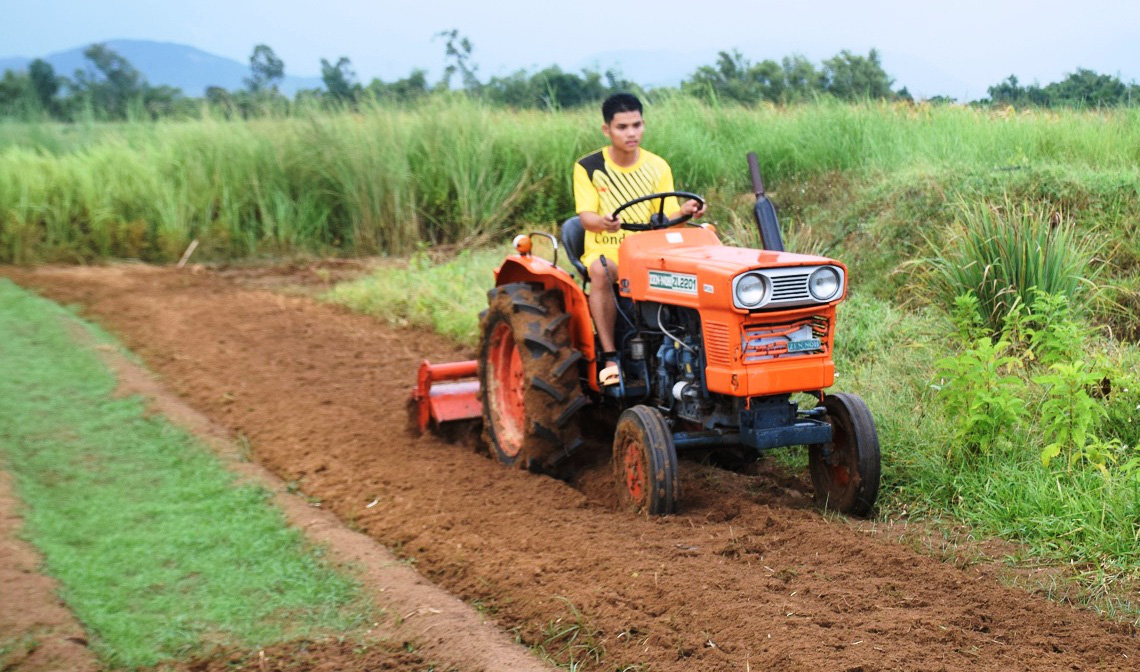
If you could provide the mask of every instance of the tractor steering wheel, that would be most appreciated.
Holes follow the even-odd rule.
[[[615,218],[623,211],[632,206],[649,200],[659,200],[659,206],[656,215],[656,222],[652,221],[655,217],[651,216],[651,223],[622,223],[620,228],[630,231],[638,231],[655,230],[665,228],[688,221],[693,215],[684,215],[672,220],[667,219],[663,211],[665,202],[668,197],[673,197],[696,200],[701,208],[706,204],[701,196],[689,192],[675,191],[651,194],[626,202],[615,210],[612,214]]]

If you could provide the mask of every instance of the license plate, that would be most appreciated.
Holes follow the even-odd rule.
[[[688,274],[651,270],[649,273],[649,284],[650,288],[693,295],[697,295],[697,276]]]
[[[787,352],[791,353],[800,352],[812,351],[821,349],[821,339],[815,338],[801,340],[789,341],[787,345]]]

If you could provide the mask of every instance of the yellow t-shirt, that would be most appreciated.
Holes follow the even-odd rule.
[[[593,212],[603,215],[610,214],[624,203],[649,194],[674,191],[673,177],[668,163],[660,157],[640,147],[638,161],[631,167],[620,167],[610,159],[610,148],[606,147],[579,159],[574,165],[573,180],[576,213]],[[581,260],[587,269],[601,254],[616,263],[618,248],[625,236],[635,232],[620,230],[614,233],[586,231],[584,250]],[[620,214],[622,222],[649,223],[651,214],[656,213],[661,206],[660,201],[654,200],[635,205]],[[665,198],[664,211],[666,216],[679,211],[680,207],[675,197]]]

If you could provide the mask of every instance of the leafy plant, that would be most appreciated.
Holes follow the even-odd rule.
[[[1111,459],[1113,445],[1094,436],[1096,424],[1105,414],[1104,408],[1088,394],[1088,389],[1101,379],[1101,375],[1089,369],[1082,360],[1070,362],[1060,362],[1050,365],[1051,372],[1032,378],[1035,383],[1048,386],[1048,396],[1041,409],[1042,420],[1049,442],[1041,453],[1042,463],[1048,467],[1053,459],[1064,453],[1068,454],[1068,464],[1070,468],[1083,458],[1107,476],[1107,462]]]
[[[1023,385],[1021,379],[1012,372],[1022,367],[1022,361],[1016,356],[1008,354],[1010,344],[1006,339],[993,340],[986,336],[974,339],[973,345],[956,356],[941,359],[935,363],[942,382],[937,386],[957,423],[954,435],[954,442],[974,452],[987,452],[1000,437],[1013,434],[1025,413],[1025,402],[1018,394]],[[947,455],[954,453],[953,444]]]
[[[1090,333],[1088,328],[1073,317],[1069,298],[1063,295],[1044,292],[1035,292],[1030,323],[1026,330],[1028,337],[1031,358],[1046,366],[1071,358],[1083,350]]]

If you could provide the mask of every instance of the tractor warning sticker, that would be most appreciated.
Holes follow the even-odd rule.
[[[649,288],[677,292],[692,295],[697,295],[697,279],[695,275],[649,270]]]

